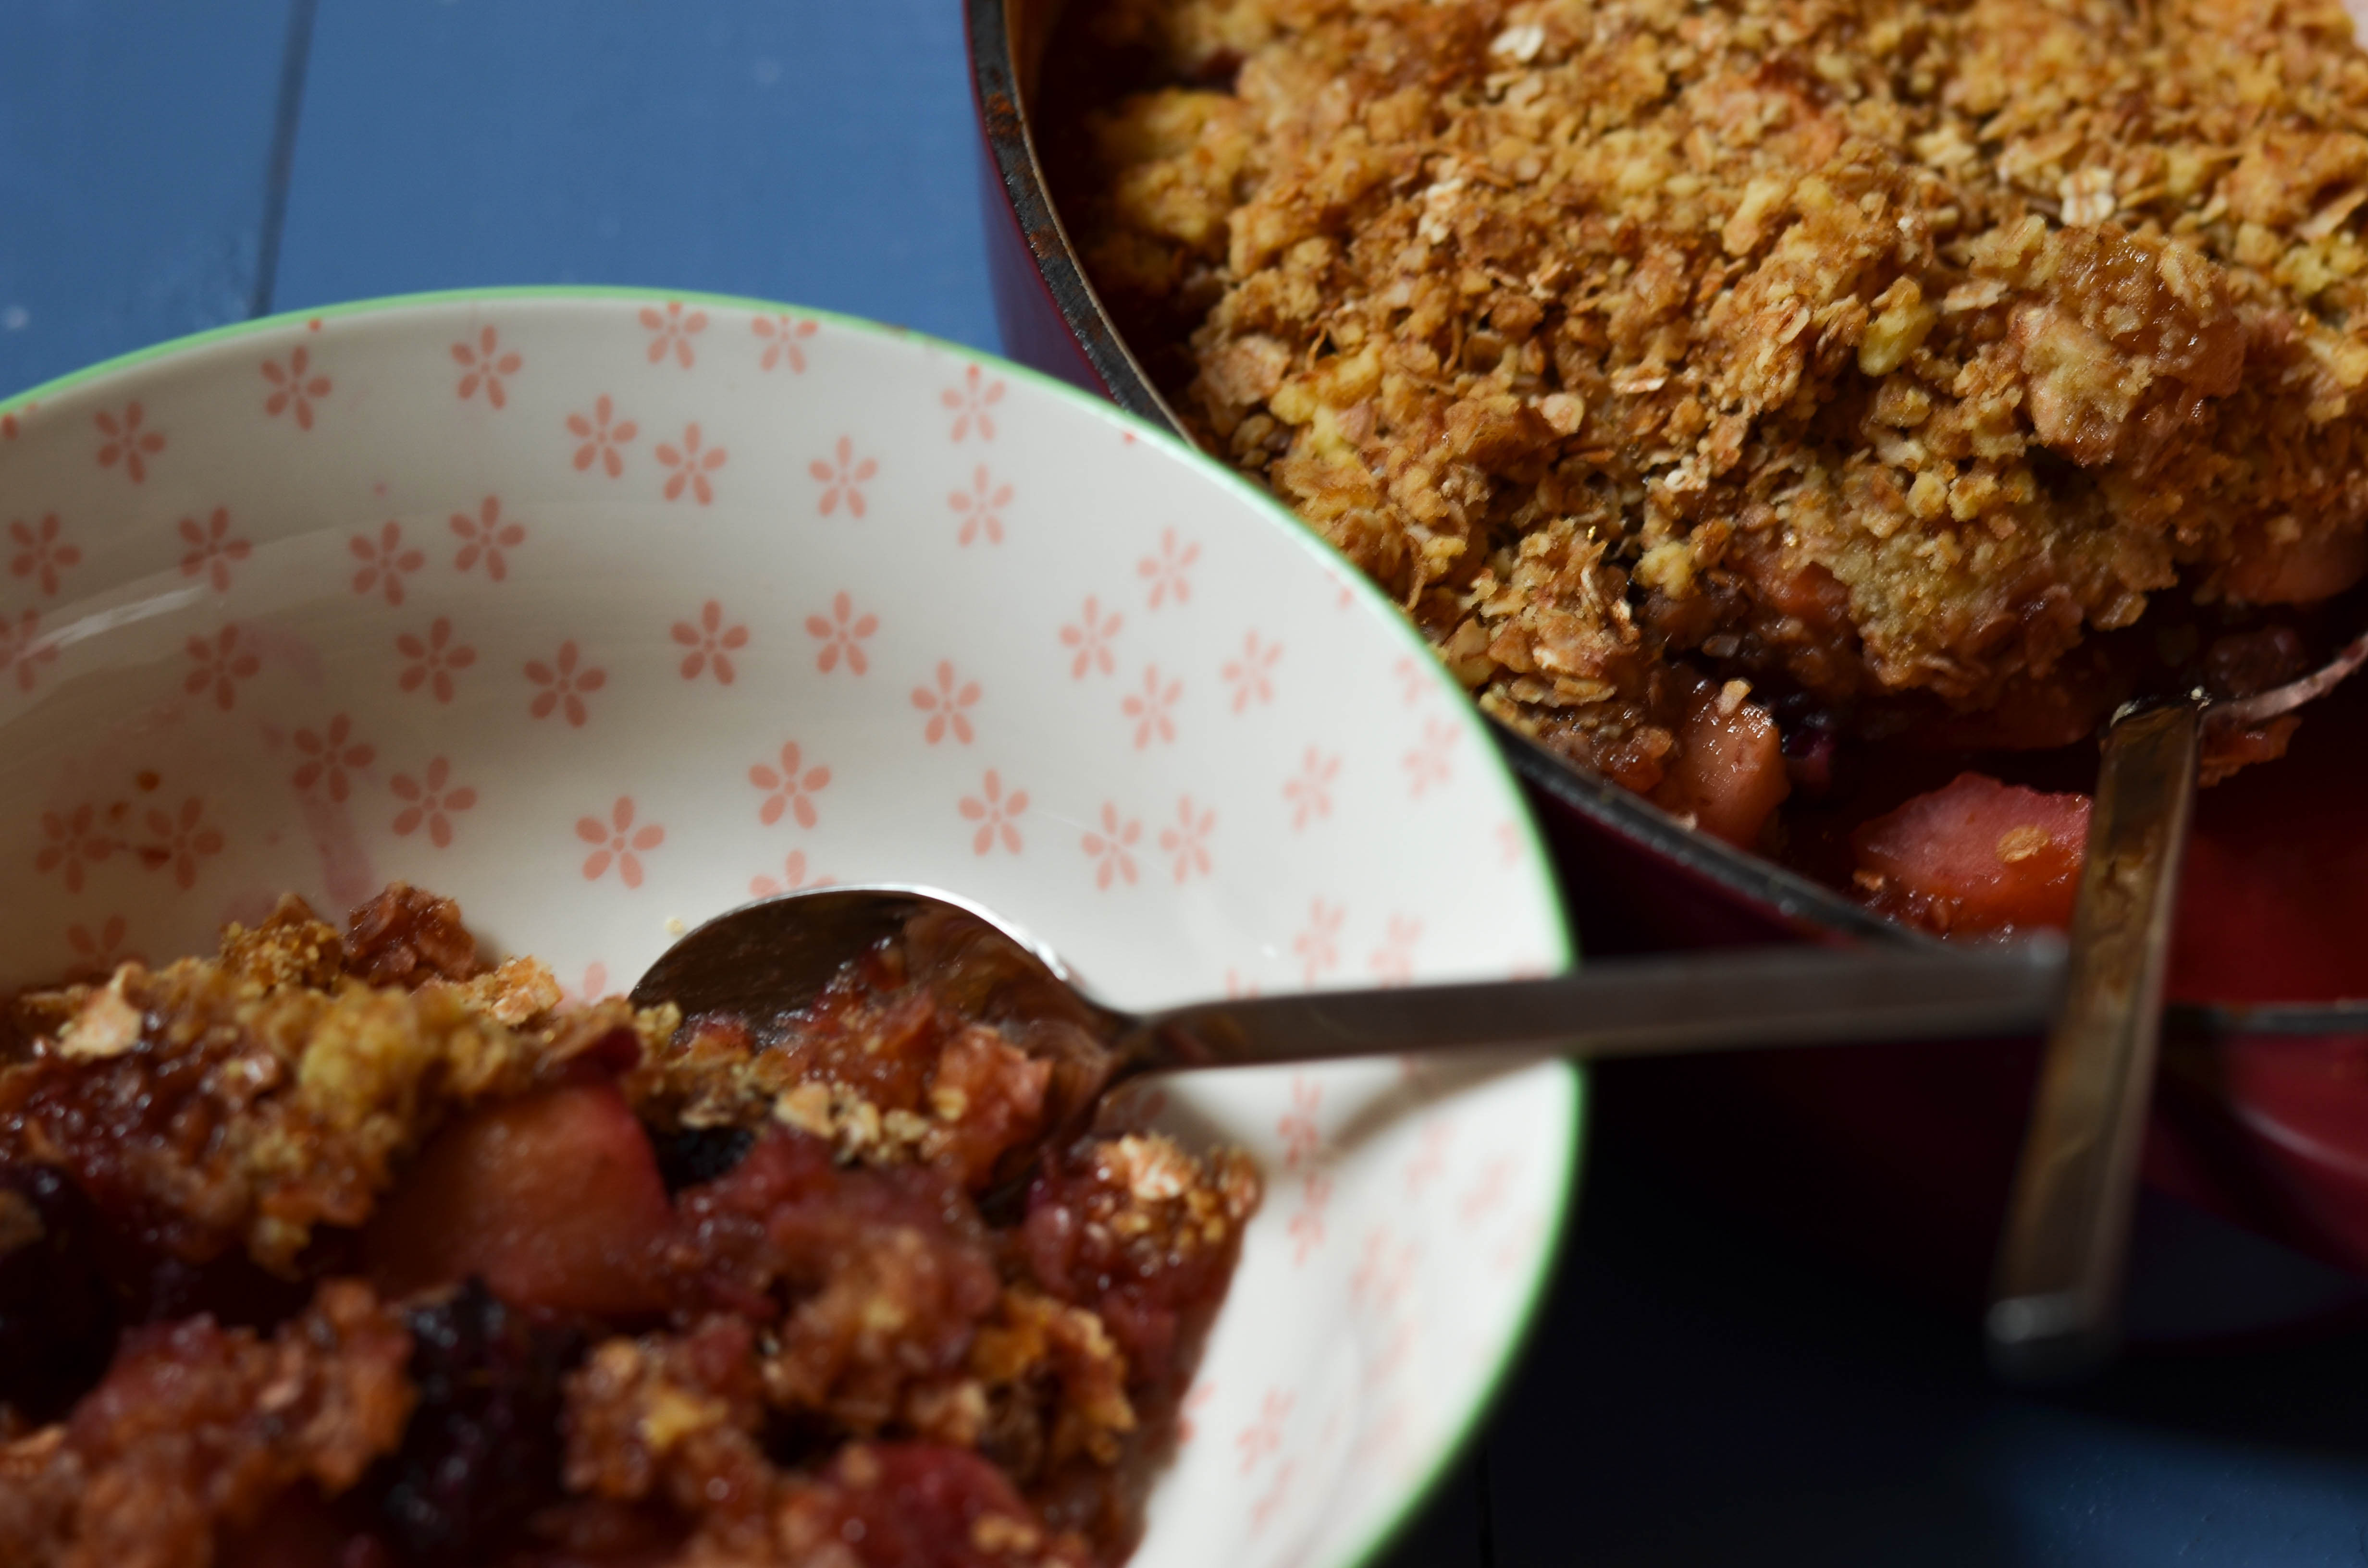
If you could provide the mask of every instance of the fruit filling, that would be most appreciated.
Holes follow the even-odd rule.
[[[1247,1157],[1134,1128],[1053,1142],[1106,1067],[1090,1017],[1046,992],[973,926],[926,919],[860,958],[810,1004],[777,1017],[683,1016],[616,999],[572,1003],[534,959],[487,964],[451,903],[396,883],[336,928],[291,898],[257,928],[227,928],[217,955],[21,994],[0,1010],[0,1560],[17,1568],[645,1568],[723,1562],[806,1568],[1083,1568],[1123,1560],[1259,1190]]]

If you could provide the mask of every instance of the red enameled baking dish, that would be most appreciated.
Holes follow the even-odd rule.
[[[2287,761],[2249,770],[2203,795],[2182,890],[2165,1060],[2146,1156],[2155,1186],[2323,1259],[2368,1275],[2368,816],[2357,780],[2368,776],[2368,688],[2357,684],[2311,711]],[[1831,1238],[1953,1297],[1978,1290],[2028,1098],[2034,1041],[1928,1049],[1858,1048],[1599,1069],[1600,1100],[1680,1165],[1794,1218],[1813,1213]],[[1500,726],[1499,736],[1554,840],[1583,937],[1594,951],[1783,940],[1924,942],[1932,938],[1874,916],[1843,893],[1687,827],[1659,810]],[[1008,352],[1172,426],[1176,422],[1098,301],[1062,228],[1036,154],[1030,108],[1061,0],[965,0],[979,119],[991,280]]]

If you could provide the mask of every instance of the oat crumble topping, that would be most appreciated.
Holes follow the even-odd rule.
[[[1785,790],[1778,722],[1808,705],[1874,736],[1921,729],[1964,745],[2053,746],[2085,735],[2127,682],[2109,637],[2168,595],[2199,608],[2323,598],[2368,567],[2368,477],[2360,461],[2368,357],[2368,64],[2335,0],[1117,0],[1083,12],[1086,42],[1149,86],[1087,116],[1088,149],[1062,198],[1098,286],[1202,442],[1262,478],[1404,604],[1486,708],[1727,837],[1751,844]]]

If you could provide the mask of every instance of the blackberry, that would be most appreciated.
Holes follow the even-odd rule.
[[[491,1561],[517,1539],[535,1510],[559,1498],[561,1486],[563,1379],[586,1352],[584,1333],[571,1324],[542,1321],[505,1304],[473,1278],[453,1295],[408,1314],[414,1346],[409,1369],[418,1398],[401,1449],[384,1463],[379,1481],[380,1513],[395,1544],[421,1563]]]
[[[670,1196],[688,1187],[700,1186],[720,1178],[738,1165],[755,1142],[755,1132],[733,1126],[698,1129],[688,1128],[673,1132],[651,1131],[651,1139],[664,1184]]]
[[[96,1256],[99,1219],[89,1201],[64,1174],[47,1167],[0,1165],[0,1187],[26,1203],[40,1221],[40,1234],[0,1256],[0,1403],[35,1425],[55,1419],[97,1382],[111,1358],[121,1321],[120,1309]]]

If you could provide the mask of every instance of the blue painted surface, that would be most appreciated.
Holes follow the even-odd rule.
[[[599,282],[736,292],[851,312],[992,347],[996,341],[983,271],[968,72],[953,0],[588,0],[526,5],[399,0],[366,5],[332,1],[322,8],[308,74],[278,282],[283,309],[403,290],[491,283]]]
[[[73,0],[0,0],[0,397],[96,360],[165,337],[244,318],[253,298],[290,0],[208,0],[202,5]]]
[[[2050,1395],[2002,1391],[1985,1377],[1972,1320],[1913,1307],[1804,1253],[1798,1241],[1742,1222],[1619,1152],[1598,1163],[1547,1326],[1489,1437],[1497,1564],[1796,1568],[2156,1568],[2169,1563],[2281,1568],[2368,1562],[2368,1340],[2355,1334],[2240,1354],[2144,1350],[2095,1386]],[[2174,1235],[2180,1218],[2157,1213],[2140,1238],[2153,1247],[2211,1242]]]
[[[322,0],[286,122],[292,159],[275,187],[271,147],[293,0],[210,0],[204,5],[0,1],[0,393],[142,344],[239,317],[265,287],[279,307],[467,284],[601,281],[781,296],[993,346],[957,0],[581,0],[495,6],[489,0]],[[1537,1349],[1486,1440],[1383,1568],[1797,1565],[2291,1565],[2368,1562],[2368,1344],[2355,1337],[2251,1356],[2142,1359],[2078,1397],[2003,1393],[1981,1378],[1970,1324],[1920,1314],[1682,1194],[1606,1140]],[[2234,1314],[2272,1285],[2286,1300],[2329,1286],[2241,1244],[2164,1253],[2157,1226],[2138,1262],[2189,1317]],[[276,192],[285,199],[275,268],[264,267]]]

